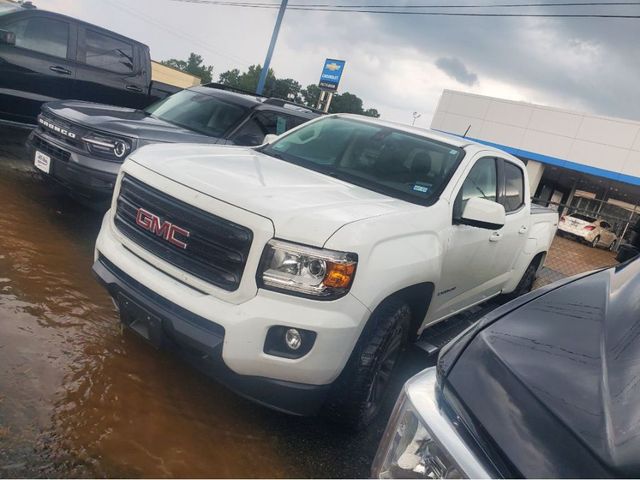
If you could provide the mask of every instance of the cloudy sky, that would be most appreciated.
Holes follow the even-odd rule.
[[[385,119],[410,123],[413,110],[422,113],[416,124],[428,127],[442,90],[447,88],[640,120],[640,19],[576,19],[394,16],[353,13],[314,12],[289,10],[286,14],[272,63],[278,77],[291,77],[305,85],[317,82],[325,57],[346,59],[347,63],[340,91],[350,91],[362,97],[366,107],[376,107]],[[39,7],[68,14],[132,37],[149,45],[154,59],[185,58],[193,51],[202,55],[208,64],[214,65],[214,77],[231,68],[245,69],[248,65],[263,62],[277,12],[273,10],[187,3],[173,0],[34,0]],[[517,9],[519,13],[558,13],[581,12],[640,14],[640,6],[608,7],[548,7],[544,9]],[[438,3],[433,0],[342,0],[322,3],[404,5]],[[314,0],[291,0],[291,3],[319,3]],[[459,0],[457,4],[469,3],[474,0]],[[498,0],[477,0],[484,4]],[[526,3],[521,0],[505,3]]]

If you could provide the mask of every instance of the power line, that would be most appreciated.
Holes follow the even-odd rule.
[[[251,62],[216,50],[212,48],[204,41],[196,37],[176,31],[175,28],[149,17],[147,13],[133,8],[127,5],[126,6],[114,0],[107,0],[108,3],[130,14],[147,23],[155,26],[167,32],[172,35],[189,41],[198,45],[203,49],[215,55],[221,56],[240,64],[247,67]]]
[[[441,11],[437,12],[385,10],[372,10],[372,6],[365,8],[356,8],[346,5],[326,7],[319,7],[303,6],[299,4],[288,6],[288,10],[330,12],[357,13],[396,15],[470,17],[508,17],[531,18],[597,18],[620,19],[640,19],[640,15],[615,14],[587,13],[582,14],[574,13],[555,14],[551,13],[495,13],[473,12],[447,12]],[[279,8],[273,4],[239,2],[208,0],[170,0],[175,2],[179,2],[205,4],[246,8],[269,9]],[[524,6],[540,6],[543,4],[518,4]],[[611,5],[613,3],[599,2],[599,6]],[[436,8],[452,8],[444,5]],[[588,6],[593,6],[597,3],[589,3]],[[633,5],[630,3],[624,3],[624,5]],[[468,8],[483,8],[478,6]]]
[[[447,4],[424,4],[402,5],[347,4],[327,3],[306,4],[298,3],[291,3],[288,7],[310,8],[373,9],[405,9],[456,8],[510,8],[533,7],[560,7],[583,6],[640,6],[640,2],[636,1],[616,2],[562,2],[552,3],[548,2],[530,3],[474,4],[455,5]],[[224,6],[250,7],[261,8],[279,8],[279,4],[264,2],[257,2],[222,0],[171,0],[189,3],[210,4]]]

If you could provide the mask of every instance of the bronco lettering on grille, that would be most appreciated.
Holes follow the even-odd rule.
[[[76,139],[76,135],[75,133],[68,130],[52,123],[42,118],[38,118],[38,122],[44,126],[56,132],[66,136],[72,139]]]

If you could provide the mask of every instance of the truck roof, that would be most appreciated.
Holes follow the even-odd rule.
[[[24,6],[20,4],[7,3],[0,0],[0,8],[4,10],[6,5],[8,10],[7,14],[43,13],[50,16],[54,16],[71,22],[75,22],[91,28],[102,31],[109,34],[109,35],[119,37],[128,41],[133,42],[147,49],[148,51],[149,47],[146,44],[127,36],[121,34],[109,29],[84,21],[77,18],[55,12],[47,10],[40,9],[33,6]]]
[[[189,89],[207,95],[230,99],[235,103],[246,107],[253,108],[264,106],[268,106],[270,110],[275,110],[310,119],[316,118],[320,113],[311,108],[283,100],[272,98],[263,97],[249,92],[235,91],[232,88],[228,89],[218,84],[211,83],[192,87]]]

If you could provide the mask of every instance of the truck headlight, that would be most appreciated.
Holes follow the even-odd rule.
[[[306,296],[322,299],[334,299],[345,295],[351,287],[356,270],[357,260],[356,254],[316,248],[272,239],[266,246],[262,256],[261,265],[258,275],[258,282],[261,287],[273,290],[291,292]]]
[[[406,382],[401,395],[397,402],[379,446],[372,468],[372,477],[377,478],[421,478],[425,479],[446,478],[493,478],[497,476],[489,461],[478,447],[470,444],[460,418],[452,412],[442,396],[442,392],[438,382],[436,368],[432,367],[419,373]]]
[[[125,157],[132,151],[132,144],[130,140],[102,134],[94,133],[90,133],[82,138],[88,146],[90,152],[113,161],[124,161]]]
[[[425,479],[448,478],[464,478],[464,475],[451,457],[444,449],[430,431],[407,396],[403,393],[397,404],[389,422],[389,426],[382,440],[374,470],[380,478],[418,478]]]

